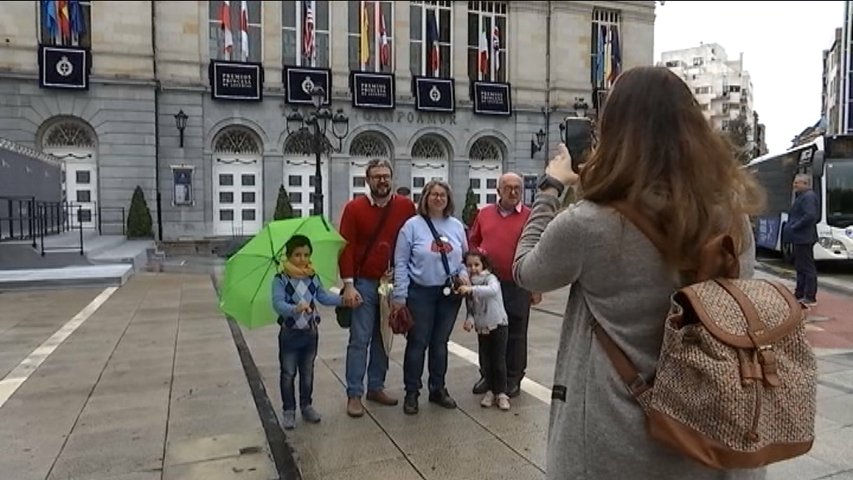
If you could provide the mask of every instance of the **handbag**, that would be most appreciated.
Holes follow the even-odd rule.
[[[356,265],[356,272],[355,277],[357,277],[361,266],[365,262],[373,248],[379,235],[383,228],[393,206],[390,201],[383,210],[379,223],[370,240],[367,244],[365,251]],[[352,307],[340,306],[335,308],[336,319],[341,328],[345,329],[350,328],[352,320]]]
[[[391,329],[394,334],[405,334],[414,326],[414,322],[412,318],[411,313],[407,307],[403,306],[390,315],[389,322]]]
[[[439,249],[441,255],[443,267],[447,276],[442,293],[447,296],[455,295],[455,291],[462,284],[457,275],[453,275],[450,273],[449,262],[444,247],[444,243],[441,239],[434,225],[428,216],[424,215],[423,217],[427,224]]]

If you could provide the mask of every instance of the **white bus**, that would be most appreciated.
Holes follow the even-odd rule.
[[[767,191],[767,207],[763,214],[754,219],[754,230],[757,246],[782,253],[786,261],[792,262],[792,248],[782,234],[794,196],[792,186],[794,176],[800,172],[812,176],[813,188],[820,200],[820,216],[817,226],[819,241],[814,246],[814,259],[820,261],[853,259],[853,135],[826,135],[780,154],[766,155],[752,160],[746,167]]]

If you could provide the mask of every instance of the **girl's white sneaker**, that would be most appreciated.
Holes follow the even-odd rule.
[[[497,396],[497,403],[500,410],[507,411],[510,409],[510,405],[509,398],[505,393],[502,393]]]
[[[487,391],[483,397],[480,403],[482,407],[488,408],[493,406],[495,397],[492,391]]]

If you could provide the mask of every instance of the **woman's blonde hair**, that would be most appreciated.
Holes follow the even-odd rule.
[[[764,192],[735,159],[727,143],[705,118],[689,87],[675,74],[663,67],[638,67],[621,74],[608,95],[598,126],[599,143],[581,173],[582,195],[584,199],[601,204],[625,199],[656,224],[672,247],[669,252],[664,252],[666,263],[681,272],[695,269],[699,251],[712,237],[725,233],[731,235],[739,252],[746,248],[745,216],[760,213],[764,203]]]

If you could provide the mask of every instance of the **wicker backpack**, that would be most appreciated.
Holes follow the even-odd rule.
[[[709,467],[721,470],[755,468],[804,454],[811,449],[814,439],[817,367],[815,356],[806,338],[803,309],[785,286],[766,280],[738,279],[739,264],[731,236],[719,236],[704,248],[695,283],[680,289],[672,297],[654,380],[647,383],[624,353],[596,322],[593,331],[618,374],[645,412],[650,436]],[[612,205],[662,251],[666,245],[662,236],[645,218],[625,203]]]

